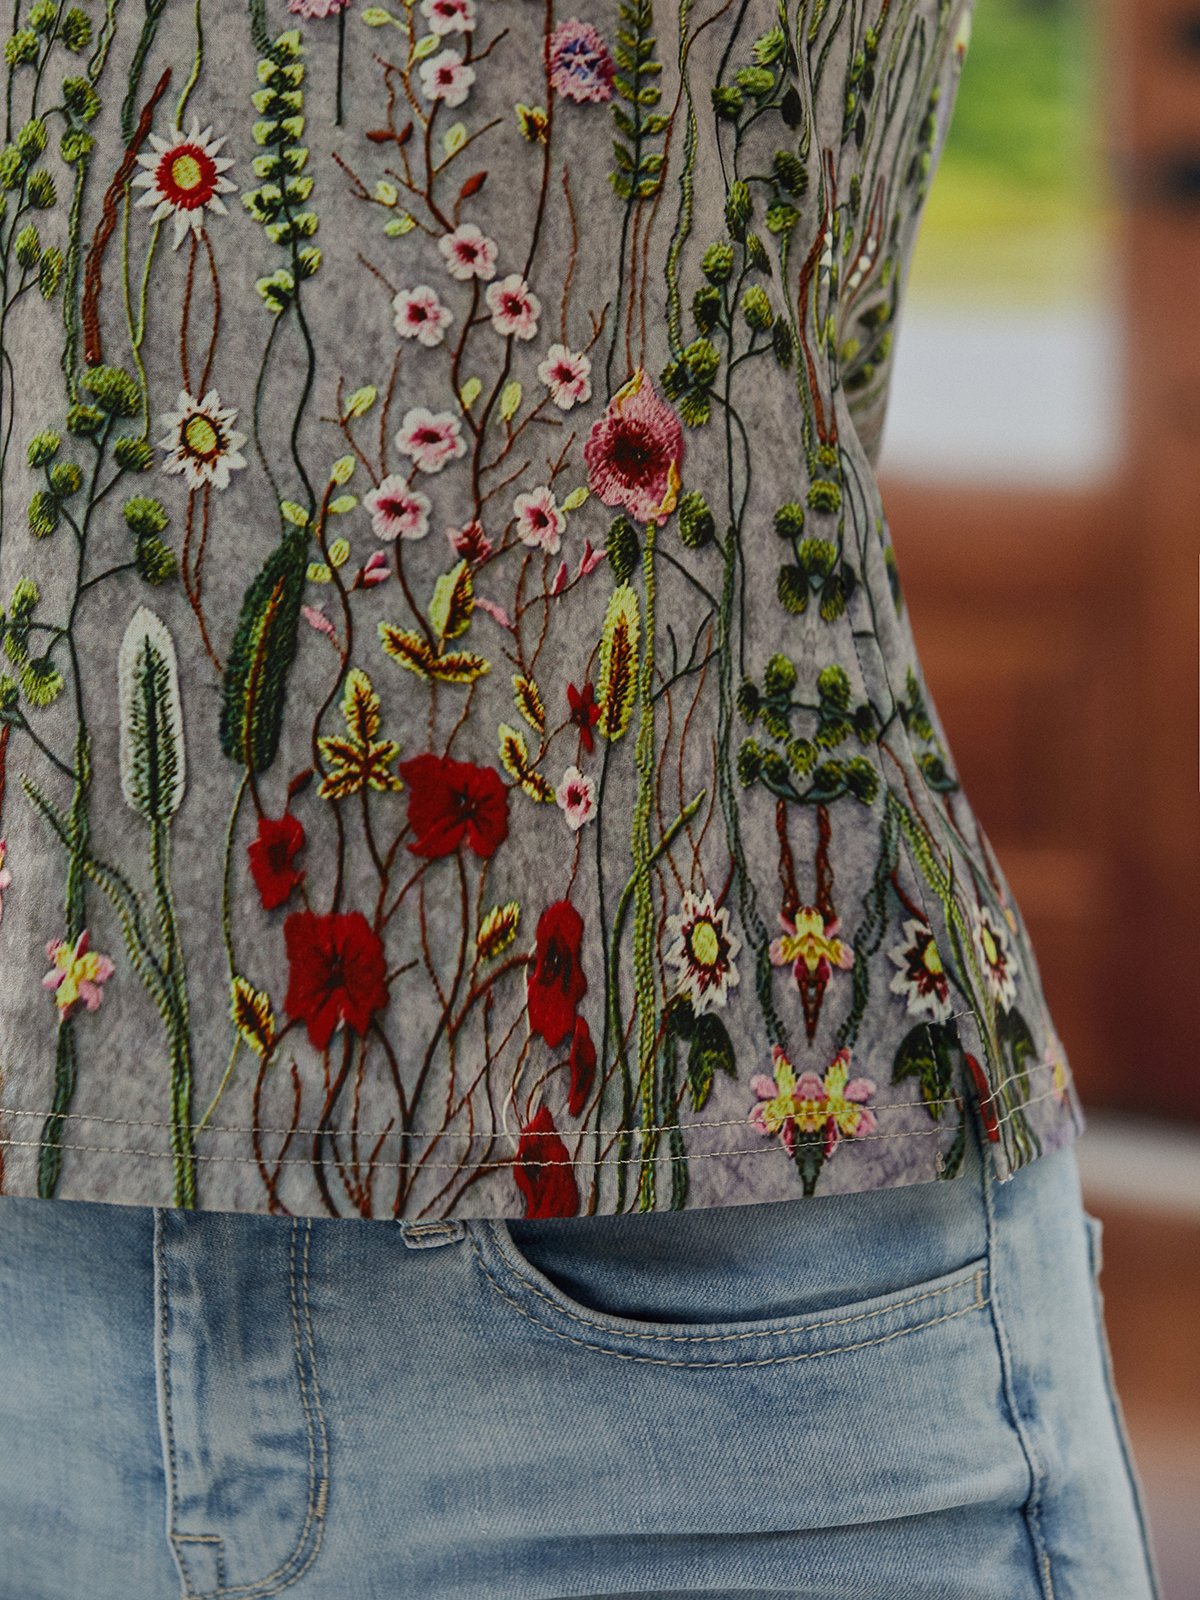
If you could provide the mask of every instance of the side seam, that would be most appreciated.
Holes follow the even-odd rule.
[[[1010,1421],[1024,1455],[1030,1479],[1030,1492],[1022,1508],[1043,1600],[1056,1600],[1051,1562],[1041,1523],[1041,1503],[1045,1480],[1045,1472],[1017,1403],[1010,1343],[1004,1321],[1003,1302],[1006,1283],[1003,1271],[999,1269],[993,1185],[998,1179],[985,1147],[982,1153],[982,1184],[986,1225],[990,1312],[1000,1360],[1004,1395]],[[972,1102],[973,1125],[982,1146],[978,1107]]]

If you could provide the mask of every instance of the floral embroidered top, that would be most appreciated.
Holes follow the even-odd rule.
[[[0,174],[0,1155],[6,1192],[185,1207],[402,1218],[583,1214],[761,1201],[954,1177],[975,1115],[1001,1178],[1077,1133],[1082,1117],[1020,912],[960,784],[918,662],[875,469],[907,266],[967,52],[971,0],[579,0],[586,17],[552,0],[16,0],[2,32],[7,86]]]

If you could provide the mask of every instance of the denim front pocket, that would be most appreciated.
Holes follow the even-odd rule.
[[[881,1345],[930,1325],[943,1323],[983,1309],[987,1304],[988,1261],[980,1256],[952,1272],[906,1284],[903,1288],[798,1314],[675,1322],[613,1314],[567,1293],[519,1251],[506,1221],[496,1219],[470,1225],[469,1234],[480,1268],[492,1287],[514,1310],[555,1337],[598,1352],[659,1365],[703,1368],[764,1365],[802,1361]]]

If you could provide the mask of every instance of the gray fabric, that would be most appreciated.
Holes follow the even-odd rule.
[[[1018,907],[961,788],[918,662],[874,470],[905,276],[967,50],[970,4],[904,0],[889,6],[601,3],[584,20],[521,0],[425,0],[410,10],[314,0],[122,5],[103,13],[21,6],[4,34],[11,82],[5,161],[1,732],[0,1147],[8,1192],[245,1210],[469,1217],[708,1206],[926,1181],[958,1172],[966,1108],[977,1102],[1000,1177],[1077,1133],[1081,1115]],[[418,407],[450,421],[466,448],[436,472],[404,449]],[[255,878],[247,848],[282,818],[304,847]],[[479,947],[488,912],[517,903],[510,943]],[[595,731],[567,694],[588,686],[603,715]],[[478,516],[492,553],[449,540]],[[551,371],[560,344],[587,385]],[[638,630],[623,686],[621,625]],[[213,207],[182,205],[216,182]]]

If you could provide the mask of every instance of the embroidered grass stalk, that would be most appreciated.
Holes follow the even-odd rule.
[[[653,520],[646,525],[642,564],[645,595],[645,639],[638,682],[639,724],[636,747],[637,791],[633,809],[631,840],[634,886],[633,966],[638,1028],[638,1093],[642,1133],[639,1169],[638,1200],[640,1210],[653,1210],[655,1199],[655,1160],[659,1125],[657,1071],[658,995],[655,975],[656,929],[652,891],[650,825],[656,774],[654,722],[655,604],[656,597],[654,559],[657,528]]]

